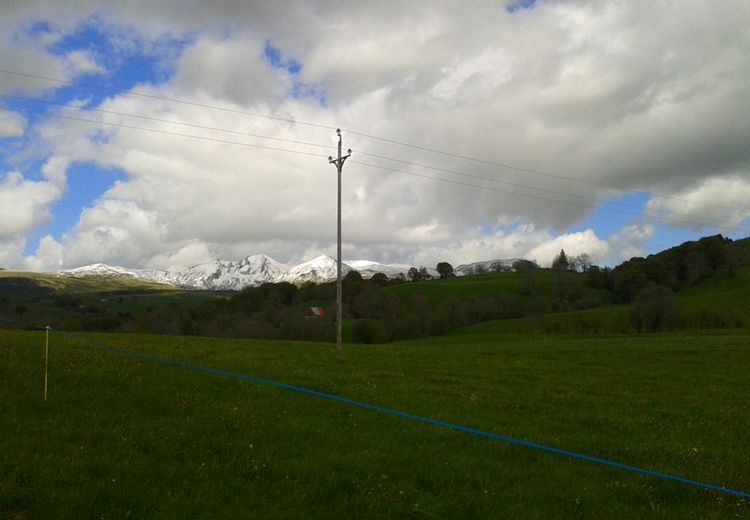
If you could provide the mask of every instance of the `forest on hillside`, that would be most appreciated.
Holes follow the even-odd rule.
[[[528,318],[571,312],[571,318],[551,327],[540,325],[543,332],[644,332],[694,328],[740,327],[747,325],[747,314],[735,308],[707,306],[699,312],[688,312],[680,307],[679,293],[710,280],[734,279],[747,285],[748,280],[743,267],[750,265],[750,240],[733,241],[718,235],[681,245],[645,258],[633,258],[612,269],[569,260],[563,250],[550,269],[540,269],[530,263],[516,272],[492,273],[453,278],[449,263],[437,264],[442,280],[428,280],[423,276],[409,277],[414,281],[390,280],[381,275],[365,281],[356,271],[348,274],[343,283],[345,325],[349,339],[362,343],[383,342],[445,334],[452,329],[492,320]],[[197,302],[122,293],[103,293],[90,296],[26,291],[26,283],[15,281],[0,300],[4,316],[12,312],[17,321],[40,314],[29,311],[44,303],[53,305],[51,325],[64,330],[169,334],[253,338],[333,341],[335,284],[306,284],[300,287],[287,283],[265,284],[222,297],[207,297]],[[621,308],[619,313],[588,313],[583,320],[579,311]],[[310,313],[312,307],[323,308],[323,313]]]

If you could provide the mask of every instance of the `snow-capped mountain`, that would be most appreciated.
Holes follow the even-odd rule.
[[[77,278],[86,278],[90,277],[107,278],[116,278],[127,277],[138,278],[134,270],[100,263],[97,263],[61,272],[61,274]]]
[[[149,269],[131,269],[103,264],[95,264],[57,273],[62,276],[103,278],[108,279],[127,277],[153,282],[167,284],[186,289],[211,290],[240,290],[247,287],[257,286],[267,282],[287,282],[299,285],[309,282],[316,283],[332,282],[336,280],[336,260],[329,256],[323,255],[290,268],[266,255],[259,254],[250,256],[238,261],[218,260],[193,266],[181,271],[165,271]],[[365,260],[356,260],[342,263],[342,275],[344,276],[353,270],[357,271],[365,278],[370,278],[377,273],[382,273],[391,278],[402,276],[407,277],[412,266],[405,264],[386,264]],[[487,272],[512,271],[518,259],[496,260],[460,265],[453,272],[458,276],[462,276]],[[428,268],[427,272],[435,278],[440,277],[435,269]],[[532,262],[520,260],[534,266]]]
[[[363,278],[367,279],[371,278],[377,273],[381,273],[390,278],[394,278],[400,275],[406,276],[411,266],[399,264],[384,264],[372,261],[364,260],[356,260],[352,261],[345,261],[346,265],[359,272]]]
[[[193,266],[183,271],[166,271],[147,269],[130,269],[102,264],[95,264],[61,272],[63,276],[107,278],[130,277],[153,282],[168,284],[187,289],[216,290],[240,290],[249,286],[256,286],[266,282],[272,282],[288,271],[289,267],[265,255],[253,255],[239,261],[219,260]]]
[[[516,270],[514,266],[517,262],[522,262],[537,265],[529,261],[521,259],[497,259],[495,260],[483,261],[460,265],[454,269],[454,274],[457,276],[462,276],[486,273],[495,272],[512,272]]]
[[[288,282],[296,285],[300,285],[307,282],[320,283],[335,281],[337,277],[337,260],[327,255],[321,255],[311,260],[298,265],[290,269],[275,280],[277,282]],[[342,262],[342,276],[344,276],[353,270],[350,266]]]
[[[176,274],[173,284],[184,288],[216,290],[240,290],[249,286],[256,286],[266,282],[272,282],[288,271],[289,267],[266,255],[259,254],[250,256],[238,262],[223,260],[218,260],[194,266]]]

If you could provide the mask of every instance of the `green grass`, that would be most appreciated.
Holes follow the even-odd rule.
[[[737,268],[735,275],[730,277],[715,277],[706,279],[695,285],[679,292],[678,296],[681,306],[688,310],[698,310],[708,308],[716,310],[724,310],[733,309],[744,313],[750,317],[750,264]]]
[[[52,336],[49,402],[42,402],[43,334],[0,330],[0,516],[28,518],[330,518],[335,517],[566,518],[750,518],[750,502],[735,497],[474,436],[255,383],[161,365]],[[503,334],[478,327],[437,339],[387,345],[345,346],[346,364],[336,365],[332,345],[125,335],[96,335],[97,339],[125,348],[285,382],[467,426],[750,492],[750,409],[745,405],[750,392],[750,339],[746,330],[715,334],[615,336],[538,336]]]

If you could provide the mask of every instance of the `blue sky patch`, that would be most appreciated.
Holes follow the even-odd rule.
[[[520,11],[525,10],[529,10],[534,8],[538,0],[517,0],[506,7],[506,11],[511,14]]]
[[[35,253],[40,239],[50,233],[59,242],[64,234],[72,230],[78,222],[81,212],[86,208],[91,207],[118,181],[125,181],[127,176],[124,171],[117,169],[106,169],[92,163],[77,163],[70,166],[67,172],[68,191],[51,209],[55,219],[31,233],[24,254],[29,255]]]
[[[286,70],[291,74],[295,76],[299,75],[303,65],[298,61],[292,58],[286,58],[281,51],[281,50],[271,45],[270,41],[266,41],[264,49],[264,57],[267,62],[274,67]]]
[[[76,81],[76,85],[60,88],[56,93],[55,100],[64,102],[80,98],[91,99],[92,105],[99,105],[104,99],[116,95],[116,91],[127,91],[141,83],[160,84],[169,80],[173,73],[174,64],[185,48],[194,41],[194,37],[189,35],[183,37],[163,39],[152,44],[147,53],[136,36],[121,33],[113,34],[106,32],[115,30],[96,17],[92,17],[74,31],[49,48],[50,52],[59,56],[65,56],[74,51],[88,51],[99,66],[105,70],[105,74],[95,73],[83,75],[84,81]],[[122,40],[127,40],[129,44],[123,45]]]
[[[599,237],[605,237],[618,232],[627,226],[639,221],[644,217],[643,208],[647,201],[651,198],[650,194],[639,192],[609,199],[605,202],[598,204],[596,209],[589,213],[583,222],[579,225],[571,228],[570,232],[582,231],[589,228],[595,229]]]
[[[287,71],[293,78],[293,85],[289,94],[292,98],[297,99],[309,98],[315,100],[320,106],[327,107],[327,99],[324,89],[315,85],[308,85],[298,81],[298,78],[303,66],[301,62],[293,58],[285,57],[281,50],[271,45],[270,41],[266,41],[264,49],[264,59],[273,67]]]

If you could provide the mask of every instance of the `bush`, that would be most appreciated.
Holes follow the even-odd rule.
[[[672,290],[667,287],[653,284],[646,287],[637,293],[633,310],[631,316],[635,328],[640,332],[653,332],[667,330],[675,326],[678,317],[677,306]]]
[[[370,344],[373,343],[384,343],[390,341],[390,337],[385,323],[380,320],[374,320],[364,319],[355,321],[352,328],[352,333],[355,340],[360,343]]]

